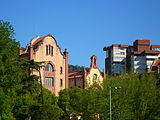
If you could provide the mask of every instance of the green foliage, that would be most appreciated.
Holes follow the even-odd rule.
[[[19,42],[16,42],[14,38],[14,30],[12,26],[9,22],[7,22],[0,20],[0,56],[3,58],[1,58],[3,61],[7,59],[8,58],[13,58],[18,57],[19,47],[20,46]]]
[[[93,116],[95,114],[99,114],[101,119],[108,120],[110,116],[110,112],[109,108],[110,108],[109,102],[110,104],[109,93],[109,87],[117,87],[121,86],[121,89],[112,89],[112,118],[118,120],[159,120],[160,118],[160,112],[159,108],[160,104],[159,102],[160,96],[160,89],[157,83],[159,82],[159,75],[144,73],[141,75],[133,73],[129,74],[127,74],[111,77],[107,77],[107,78],[104,82],[103,87],[101,90],[96,84],[90,87],[90,89],[86,90],[81,89],[77,88],[66,89],[61,91],[59,95],[59,101],[58,101],[60,108],[62,108],[65,112],[64,117],[66,118],[77,116],[79,115],[83,117],[84,120],[90,120],[94,119]]]
[[[67,71],[71,72],[75,72],[82,71],[84,70],[84,66],[72,65],[68,65],[68,69],[70,69]]]
[[[70,117],[74,117],[73,118],[79,115],[83,117],[83,119],[87,119],[85,120],[91,119],[89,120],[93,119],[93,115],[97,110],[96,111],[96,106],[93,106],[94,104],[96,105],[97,103],[97,98],[96,100],[97,96],[96,95],[98,94],[96,90],[85,90],[75,87],[71,89],[67,89],[60,91],[59,96],[59,102],[58,102],[61,109],[62,107],[63,111],[65,111],[64,117],[67,119]]]
[[[141,74],[143,75],[133,74],[127,74],[115,77],[112,77],[105,81],[104,86],[106,93],[109,99],[109,91],[108,89],[110,86],[115,87],[119,86],[123,87],[121,89],[113,90],[112,91],[112,113],[113,119],[117,119],[122,120],[126,119],[126,120],[130,119],[137,120],[150,120],[150,119],[154,120],[154,118],[158,118],[159,116],[159,111],[157,108],[159,105],[158,99],[159,97],[159,88],[157,88],[156,84],[157,82],[155,76],[151,74],[145,73]],[[109,109],[107,112],[109,118]],[[109,108],[109,102],[108,100],[108,105],[107,105]]]
[[[31,114],[31,118],[34,120],[58,120],[59,119],[59,115],[60,117],[63,113],[63,112],[59,107],[54,105],[49,105],[44,104],[40,105],[32,106],[32,110],[33,112]]]
[[[59,118],[62,113],[63,115],[63,111],[58,107],[57,102],[58,101],[56,96],[54,96],[51,92],[44,88],[44,92],[45,104],[41,104],[40,87],[39,83],[36,81],[30,81],[32,82],[28,82],[24,85],[23,86],[21,90],[17,91],[17,96],[15,104],[13,110],[14,115],[17,120],[21,120],[30,118],[30,117],[35,120],[44,120],[48,119]],[[41,119],[39,118],[42,117]]]
[[[12,109],[15,101],[16,93],[16,89],[20,89],[19,85],[24,77],[23,76],[22,70],[19,63],[16,59],[18,56],[19,43],[15,41],[14,37],[13,39],[14,31],[12,27],[9,22],[0,21],[0,95],[1,93],[0,98],[1,103],[0,106],[1,108],[0,113],[0,117],[2,120],[9,119],[14,119],[14,114],[13,116]]]
[[[11,110],[12,108],[11,109],[12,102],[12,98],[11,100],[10,96],[6,95],[5,94],[2,88],[0,88],[0,120],[2,119],[3,120],[7,119],[14,120],[14,117]]]

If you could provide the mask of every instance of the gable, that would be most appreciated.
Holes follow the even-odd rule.
[[[61,51],[61,49],[57,43],[56,39],[50,34],[49,34],[47,35],[46,35],[42,37],[37,36],[32,39],[30,43],[33,48],[35,46],[42,42],[45,44],[43,45],[48,45],[46,44],[50,45],[49,44],[51,45],[58,50],[61,54],[62,56],[63,54]]]

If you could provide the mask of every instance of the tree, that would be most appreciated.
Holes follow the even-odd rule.
[[[106,94],[106,99],[109,98],[109,94],[108,96],[109,91],[108,89],[110,86],[113,87],[121,86],[123,88],[116,90],[112,90],[112,115],[113,119],[117,119],[122,120],[126,119],[141,120],[150,120],[150,119],[154,120],[159,119],[159,110],[157,109],[159,105],[159,89],[157,86],[157,82],[156,77],[152,74],[144,73],[141,75],[131,73],[133,74],[126,74],[114,77],[111,77],[106,80],[104,86],[104,94]],[[108,115],[109,117],[109,110],[106,109]],[[109,107],[109,101],[106,100],[108,104],[107,106]]]
[[[19,47],[20,46],[19,42],[16,42],[14,38],[14,30],[12,26],[9,22],[7,22],[0,20],[0,52],[1,60],[5,60],[9,58],[13,58],[18,57]]]
[[[42,81],[40,69],[41,68],[43,67],[42,63],[44,62],[36,62],[33,60],[31,60],[21,59],[22,65],[23,66],[27,69],[30,74],[33,70],[34,70],[38,71],[39,75],[40,83],[41,88],[40,86],[41,90],[42,102],[43,105],[44,103],[44,99],[43,90]]]
[[[3,107],[4,108],[0,110],[0,117],[2,120],[7,119],[14,119],[14,117],[12,113],[12,109],[15,101],[16,93],[16,89],[19,89],[19,83],[20,85],[22,78],[23,80],[23,73],[20,71],[22,70],[18,61],[14,60],[18,57],[19,43],[15,41],[14,36],[13,38],[14,32],[12,25],[8,22],[0,21],[0,80],[1,98],[1,107]]]
[[[67,66],[69,67],[69,71],[68,69],[69,72],[74,72],[83,71],[84,70],[84,66],[72,65]]]
[[[31,118],[34,120],[58,120],[63,113],[63,112],[58,106],[50,105],[43,104],[41,105],[36,106],[38,105],[34,106],[32,106],[33,110],[33,112],[31,114]]]
[[[88,90],[82,89],[75,87],[70,89],[61,90],[59,94],[59,99],[58,104],[60,108],[62,108],[65,112],[63,117],[67,119],[69,119],[69,117],[76,118],[78,116],[80,116],[85,120],[91,119],[90,120],[94,119],[93,116],[96,112],[100,111],[101,110],[96,108],[99,108],[97,104],[99,102],[99,98],[97,101],[99,91],[95,90]]]
[[[52,94],[51,92],[44,88],[43,87],[45,102],[44,104],[41,104],[41,97],[39,93],[40,93],[40,86],[38,82],[36,81],[30,81],[23,85],[22,89],[18,90],[17,92],[17,96],[15,104],[13,109],[12,112],[17,120],[23,120],[31,118],[31,119],[38,120],[45,120],[49,119],[51,120],[55,118],[56,119],[60,118],[60,117],[63,113],[62,109],[59,108],[57,103],[58,101],[57,97]]]

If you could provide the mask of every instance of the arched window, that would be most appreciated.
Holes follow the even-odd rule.
[[[97,74],[94,74],[93,76],[93,80],[96,80],[97,78]]]
[[[45,68],[45,71],[49,72],[53,72],[54,70],[53,66],[51,64],[47,64]]]

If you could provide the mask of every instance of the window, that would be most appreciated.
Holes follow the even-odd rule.
[[[152,65],[152,62],[147,62],[148,67],[149,66]]]
[[[64,86],[63,85],[63,81],[64,80],[60,79],[60,87]]]
[[[49,72],[53,72],[54,70],[53,66],[51,64],[47,64],[45,68],[45,71]]]
[[[160,48],[152,48],[152,50],[159,51],[160,51]]]
[[[120,57],[116,56],[115,58],[114,56],[114,59],[118,59],[121,60],[125,58],[126,57]]]
[[[49,45],[48,52],[50,55],[51,51],[50,53],[51,46]]]
[[[49,54],[53,56],[53,47],[51,45],[47,45],[46,48],[46,55],[50,55]]]
[[[125,48],[124,47],[120,47],[120,50],[125,50]]]
[[[125,55],[125,52],[120,52],[121,55]]]
[[[125,52],[114,52],[115,55],[125,55]]]
[[[53,57],[53,47],[51,47],[51,54]]]
[[[147,61],[154,61],[156,59],[154,58],[146,58]]]
[[[45,81],[46,86],[54,86],[54,82],[53,78],[49,77],[47,77],[46,76]]]
[[[114,47],[114,49],[119,49],[119,47]]]
[[[48,55],[48,46],[46,46],[46,55]]]
[[[137,61],[140,59],[137,57],[135,57],[134,60]]]
[[[93,80],[96,80],[97,78],[97,74],[94,74],[93,76]]]
[[[60,74],[64,73],[63,72],[63,68],[61,66],[60,68]]]

